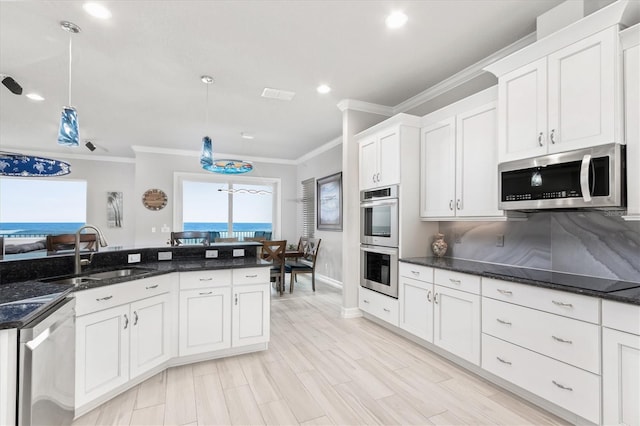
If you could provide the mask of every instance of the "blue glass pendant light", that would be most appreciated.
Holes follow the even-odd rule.
[[[241,174],[249,172],[253,170],[253,165],[248,162],[239,160],[223,159],[214,160],[212,141],[209,136],[204,136],[202,140],[202,148],[200,158],[200,162],[203,169],[212,172],[223,174]],[[214,80],[211,76],[203,75],[200,80],[207,85],[207,97],[206,120],[208,126],[208,85],[212,84]]]
[[[62,29],[70,33],[69,44],[69,79],[68,83],[69,87],[69,101],[68,106],[63,107],[58,135],[58,144],[68,146],[79,146],[79,127],[77,113],[76,109],[71,104],[71,74],[72,52],[72,35],[81,32],[80,28],[76,25],[67,21],[62,21],[61,24]]]

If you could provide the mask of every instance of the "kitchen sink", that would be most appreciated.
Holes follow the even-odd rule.
[[[115,270],[89,274],[81,278],[99,279],[98,280],[104,279],[108,279],[124,277],[133,276],[145,275],[150,273],[151,271],[146,269],[134,268],[124,268]]]
[[[68,284],[77,286],[77,285],[89,283],[96,281],[100,281],[100,278],[96,278],[87,276],[80,277],[76,277],[56,279],[47,282],[59,284]]]

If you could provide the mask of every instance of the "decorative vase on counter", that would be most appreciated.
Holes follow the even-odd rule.
[[[448,246],[444,239],[444,234],[440,233],[436,233],[438,234],[435,234],[435,238],[431,246],[433,252],[436,257],[440,257],[444,256],[447,250]]]

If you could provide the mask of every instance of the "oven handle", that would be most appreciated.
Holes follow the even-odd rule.
[[[589,184],[588,180],[589,174],[589,168],[591,161],[591,154],[587,154],[583,156],[581,165],[580,174],[580,183],[582,195],[585,202],[591,202],[592,200],[589,188]]]
[[[397,249],[393,248],[386,248],[378,246],[361,245],[360,250],[360,251],[365,252],[370,252],[386,254],[393,256],[397,255]]]
[[[382,206],[389,205],[397,205],[398,203],[398,199],[390,199],[392,200],[376,201],[359,204],[361,208],[369,208]]]

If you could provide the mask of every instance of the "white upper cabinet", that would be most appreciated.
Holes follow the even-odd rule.
[[[399,129],[396,127],[376,134],[360,142],[360,190],[367,189],[391,185],[400,183],[400,158]]]
[[[477,94],[423,117],[423,125],[421,133],[421,182],[420,215],[423,220],[450,220],[454,218],[481,218],[486,219],[505,218],[504,212],[497,208],[498,193],[497,168],[498,161],[496,88],[494,87]]]
[[[624,68],[625,136],[627,147],[627,201],[628,213],[624,218],[628,220],[640,220],[640,121],[637,117],[640,117],[640,23],[620,33],[623,47]]]

